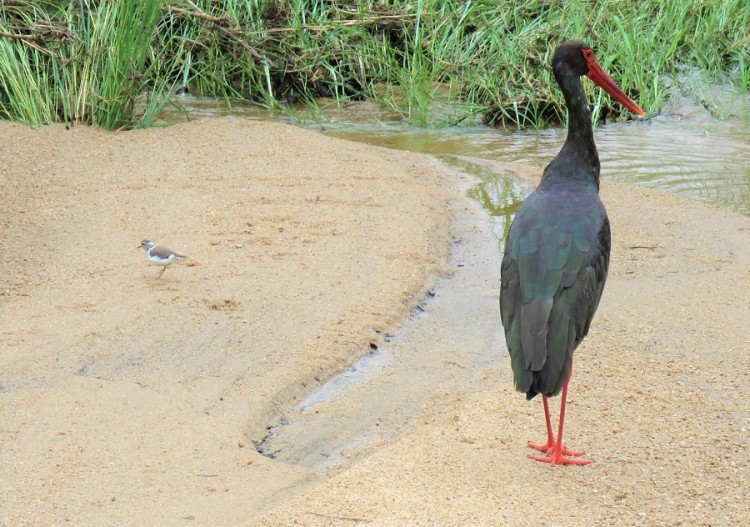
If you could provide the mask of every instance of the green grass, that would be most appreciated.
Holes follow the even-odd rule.
[[[480,116],[490,124],[537,128],[565,120],[563,100],[552,79],[549,63],[555,44],[570,38],[583,38],[596,49],[600,63],[649,114],[654,114],[679,90],[685,88],[684,71],[706,83],[728,83],[737,94],[746,95],[750,78],[750,2],[743,0],[688,1],[684,0],[497,1],[487,0],[166,0],[76,1],[35,0],[6,2],[0,6],[0,116],[33,124],[61,121],[90,123],[110,129],[149,125],[177,87],[187,87],[193,95],[250,101],[273,110],[301,102],[314,106],[319,96],[342,101],[368,99],[392,109],[415,124],[438,125],[473,122]],[[597,119],[617,119],[622,109],[589,85]],[[703,90],[691,86],[687,93],[701,98]]]
[[[174,80],[154,77],[155,65],[162,58],[152,45],[157,25],[162,18],[164,2],[160,0],[121,0],[114,2],[105,1],[53,2],[14,2],[0,9],[0,30],[5,36],[0,39],[0,116],[32,124],[41,124],[57,121],[92,124],[110,129],[149,125],[166,99],[165,94]]]

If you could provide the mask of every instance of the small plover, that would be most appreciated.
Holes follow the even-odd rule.
[[[143,240],[139,247],[145,250],[147,256],[150,261],[155,264],[163,267],[156,279],[160,278],[166,269],[167,266],[179,260],[186,258],[187,256],[176,252],[162,245],[157,245],[149,240]]]

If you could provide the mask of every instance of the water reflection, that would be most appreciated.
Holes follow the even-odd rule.
[[[524,199],[527,191],[512,179],[482,167],[478,165],[458,158],[454,156],[444,156],[439,156],[446,164],[459,168],[464,172],[479,178],[479,183],[468,191],[469,196],[479,202],[483,208],[490,212],[493,222],[493,229],[499,240],[505,240],[513,217]]]

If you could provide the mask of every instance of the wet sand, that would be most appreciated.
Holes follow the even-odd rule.
[[[614,228],[610,280],[590,334],[577,353],[566,437],[571,447],[584,449],[597,462],[589,467],[551,467],[526,460],[526,441],[543,438],[542,405],[514,392],[496,311],[500,254],[485,215],[462,194],[469,180],[426,157],[358,145],[278,124],[217,118],[164,129],[110,134],[87,128],[50,127],[37,130],[0,122],[1,278],[0,292],[0,525],[70,524],[75,525],[742,525],[750,521],[748,455],[750,420],[750,219],[701,204],[605,181],[601,190]],[[299,420],[298,404],[331,376],[371,350],[371,342],[393,357],[363,385],[315,408],[336,435],[360,440],[363,416],[390,415],[371,422],[383,430],[357,445],[338,444],[336,463],[273,461],[254,450],[281,414]],[[148,237],[191,256],[186,263],[169,267],[160,281],[137,244]],[[529,183],[538,177],[539,169],[493,164],[493,168]],[[436,353],[410,373],[398,370],[401,355]],[[298,442],[326,436],[314,422]],[[423,301],[424,317],[407,317]],[[457,288],[476,292],[465,297],[452,297]],[[423,328],[441,317],[454,323]]]

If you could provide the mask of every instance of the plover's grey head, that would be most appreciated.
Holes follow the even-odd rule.
[[[147,251],[153,247],[154,245],[153,241],[143,239],[138,248],[142,248]]]

